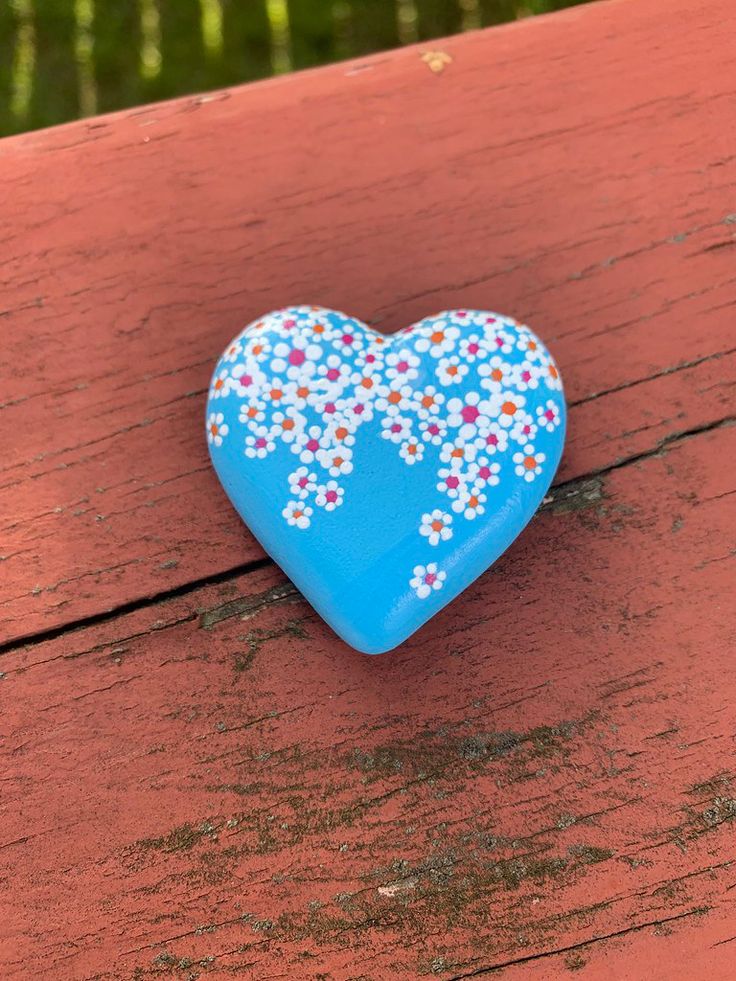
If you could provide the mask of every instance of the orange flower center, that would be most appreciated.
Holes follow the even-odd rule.
[[[388,397],[388,401],[392,404],[398,404],[401,400],[401,394],[396,391],[391,391]]]
[[[503,379],[503,373],[501,369],[495,368],[491,373],[491,377],[494,381],[499,382]]]
[[[283,396],[283,392],[279,389],[272,389],[270,393],[270,397],[275,401],[280,400]]]
[[[444,526],[442,521],[436,520],[431,523],[432,529],[436,532],[440,532]]]
[[[512,401],[504,402],[501,408],[502,413],[509,415],[513,415],[517,411],[517,407]]]
[[[536,468],[536,461],[534,456],[526,456],[524,459],[524,467],[529,470]]]
[[[436,331],[431,334],[430,338],[432,343],[437,344],[441,343],[444,339],[444,332],[440,331]]]
[[[213,423],[210,427],[210,431],[213,436],[217,435],[218,431],[218,427],[217,425]]]

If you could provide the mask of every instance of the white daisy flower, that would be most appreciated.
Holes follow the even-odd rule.
[[[308,528],[313,510],[311,507],[305,505],[300,501],[290,501],[283,510],[282,514],[289,526],[294,526],[300,529]]]
[[[419,530],[421,535],[428,538],[428,541],[431,546],[437,546],[442,541],[449,540],[453,534],[451,526],[453,519],[449,513],[444,512],[440,509],[435,509],[430,513],[423,513]]]
[[[218,447],[222,445],[223,439],[229,433],[229,426],[224,421],[224,414],[220,412],[211,412],[208,417],[207,424],[207,433],[208,443]]]
[[[420,565],[415,566],[413,572],[413,576],[410,580],[410,586],[414,591],[418,598],[423,599],[431,595],[432,591],[441,589],[446,578],[446,573],[443,571],[438,571],[437,563],[430,563],[426,566]]]

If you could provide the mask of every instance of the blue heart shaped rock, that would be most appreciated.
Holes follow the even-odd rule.
[[[333,629],[353,647],[370,654],[396,647],[492,564],[524,528],[547,492],[563,451],[566,412],[560,375],[548,351],[530,330],[509,318],[483,311],[455,310],[433,316],[387,337],[351,317],[321,307],[299,306],[273,312],[249,325],[227,348],[216,367],[209,393],[206,430],[213,464],[233,505],[264,547]]]

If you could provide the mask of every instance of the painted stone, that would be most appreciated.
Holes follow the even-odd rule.
[[[532,517],[550,485],[563,449],[566,411],[559,372],[547,349],[528,328],[507,317],[471,309],[440,313],[387,337],[354,318],[321,307],[297,306],[270,313],[246,327],[226,349],[216,367],[208,396],[206,430],[213,465],[232,503],[259,541],[324,619],[351,646],[366,653],[379,653],[397,646],[464,589],[505,551]]]

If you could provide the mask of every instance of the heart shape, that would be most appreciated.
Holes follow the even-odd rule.
[[[213,465],[233,505],[265,548],[314,607],[343,639],[364,653],[380,653],[398,645],[465,588],[501,555],[527,524],[548,490],[562,453],[566,415],[560,375],[548,351],[528,328],[509,318],[488,312],[457,310],[438,314],[388,337],[337,311],[300,305],[273,312],[246,327],[225,351],[215,369],[207,404],[207,434]]]

